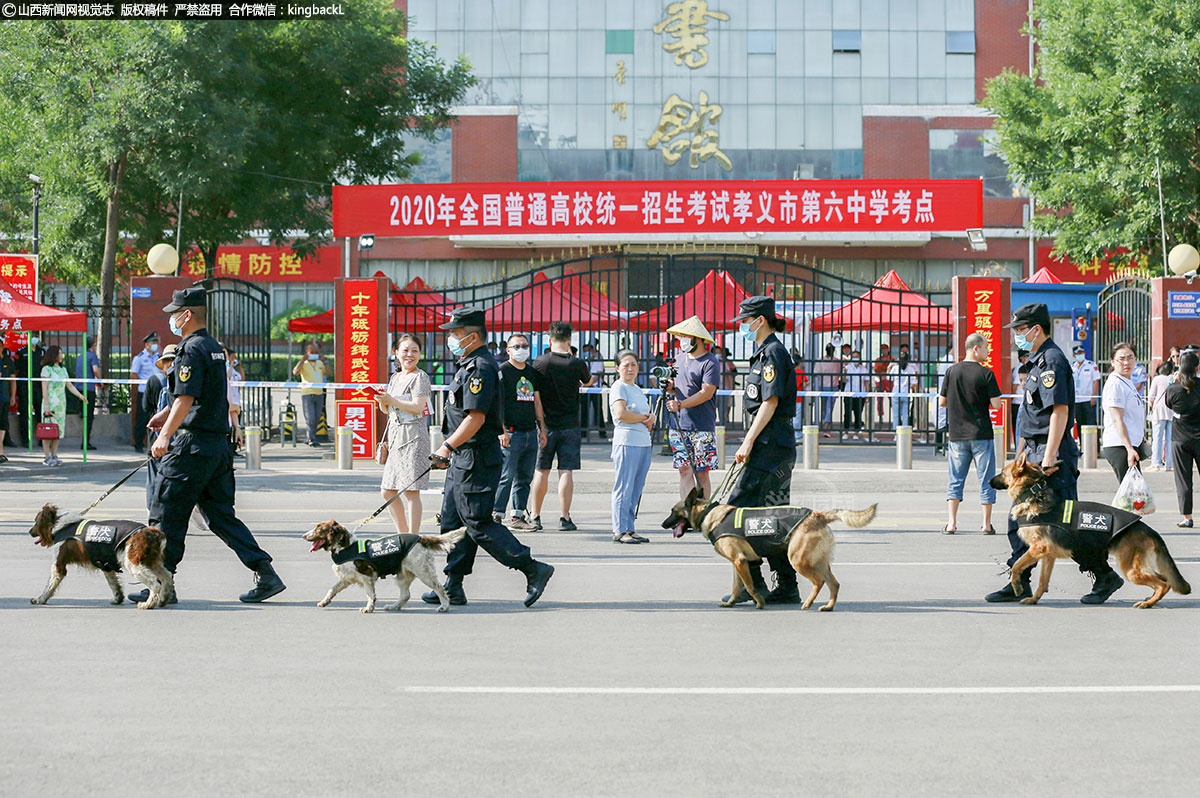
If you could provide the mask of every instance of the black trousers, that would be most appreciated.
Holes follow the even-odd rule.
[[[1110,446],[1101,448],[1101,453],[1113,469],[1119,484],[1123,481],[1129,469],[1127,452],[1124,446]],[[1141,460],[1149,459],[1150,454],[1149,441],[1145,441],[1136,448]]]
[[[1193,510],[1193,468],[1195,464],[1200,463],[1200,439],[1181,439],[1172,436],[1172,451],[1174,470],[1174,474],[1178,503],[1182,515],[1191,515]]]
[[[1060,452],[1061,467],[1047,478],[1048,485],[1059,500],[1078,500],[1077,484],[1078,474],[1078,454],[1068,455]],[[1112,571],[1107,561],[1107,549],[1097,553],[1077,552],[1073,559],[1079,566],[1081,572],[1089,572],[1099,576]],[[1028,550],[1029,546],[1022,540],[1017,532],[1017,523],[1010,513],[1008,521],[1008,537],[1011,549],[1011,555],[1007,563],[1010,569]],[[1030,442],[1027,454],[1029,462],[1040,465],[1045,452],[1045,443]]]
[[[795,447],[784,447],[756,442],[726,503],[739,507],[760,507],[789,505],[791,475],[795,467],[796,451]],[[776,575],[778,586],[796,586],[796,572],[785,554],[771,555],[766,558],[771,569]],[[757,568],[758,564],[752,563],[750,567]]]
[[[159,463],[149,514],[149,523],[162,529],[166,536],[165,565],[173,574],[183,557],[188,523],[194,508],[199,506],[212,532],[233,551],[244,565],[253,570],[273,559],[258,544],[245,524],[236,517],[234,509],[235,487],[233,468],[233,455],[225,436],[215,435],[213,440],[197,441],[192,433],[185,431],[176,434],[169,451]]]
[[[137,390],[140,386],[131,386],[131,411],[133,415],[133,437],[132,444],[136,447],[145,447],[147,426],[149,417],[143,410],[141,406],[141,391]]]
[[[467,534],[450,551],[444,573],[451,576],[466,576],[472,572],[476,553],[480,547],[502,565],[529,574],[533,572],[534,562],[529,548],[521,543],[505,526],[494,521],[492,515],[496,492],[501,476],[503,459],[499,441],[494,439],[476,446],[460,449],[452,455],[446,478],[441,516],[441,532],[446,533],[465,526]]]
[[[94,421],[97,396],[96,391],[87,391],[85,394],[87,401],[83,412],[86,412],[86,417],[87,421],[86,428],[87,432],[80,447],[86,447],[94,433]]]

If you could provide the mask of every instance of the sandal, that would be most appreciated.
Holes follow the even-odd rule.
[[[0,454],[0,465],[9,461],[9,459],[6,455]]]
[[[987,529],[982,531],[984,535],[995,535],[996,531],[992,525],[989,525]]]
[[[624,533],[621,535],[613,538],[613,543],[636,544],[642,542],[630,533]]]
[[[941,527],[941,533],[945,535],[952,535],[956,534],[957,529],[949,529],[949,524],[947,523]]]
[[[630,532],[626,533],[637,542],[640,543],[647,543],[651,541],[649,539],[635,533]]]

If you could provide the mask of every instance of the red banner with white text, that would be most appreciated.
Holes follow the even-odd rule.
[[[386,323],[386,318],[379,314],[379,282],[372,279],[352,279],[342,281],[341,314],[341,355],[347,365],[343,373],[343,382],[372,384],[386,382],[386,376],[380,373],[379,365],[380,355],[379,348],[383,333],[380,326]],[[349,390],[344,393],[346,399],[370,399],[371,395],[369,391]]]
[[[347,427],[352,431],[351,442],[352,459],[359,460],[374,459],[376,440],[376,407],[373,401],[355,401],[337,400],[336,405],[336,419],[338,427]]]
[[[386,237],[607,233],[611,234],[758,232],[904,232],[958,231],[982,227],[982,183],[978,180],[834,180],[776,181],[619,181],[559,183],[526,182],[333,186],[333,233],[335,237],[371,234]]]
[[[0,277],[27,299],[37,302],[38,280],[38,255],[0,253]],[[8,329],[7,320],[0,320],[0,342],[12,352],[25,345],[26,341],[25,333]]]
[[[339,249],[335,246],[320,247],[312,256],[301,258],[288,248],[244,246],[222,246],[218,248],[214,276],[235,278],[251,282],[331,282],[342,274]],[[197,250],[191,250],[183,259],[180,269],[180,275],[201,279],[205,276],[205,265],[203,255]]]

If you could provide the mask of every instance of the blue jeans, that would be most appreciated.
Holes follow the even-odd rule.
[[[996,490],[989,485],[990,481],[995,475],[995,453],[993,440],[950,441],[947,458],[949,473],[947,499],[962,500],[965,480],[973,459],[980,484],[980,504],[994,504],[996,499]]]
[[[1152,424],[1152,453],[1151,460],[1153,465],[1172,467],[1172,420],[1161,421],[1155,420]]]
[[[325,396],[321,394],[301,395],[303,411],[307,425],[307,443],[312,444],[317,443],[317,432],[322,410],[325,404]]]
[[[514,512],[523,514],[526,510],[535,463],[538,451],[538,438],[537,429],[531,430],[516,430],[509,432],[510,444],[508,448],[502,448],[503,457],[502,476],[497,490],[493,513],[503,514],[511,494]]]
[[[826,424],[831,423],[832,419],[834,403],[836,397],[830,396],[820,396],[821,410],[821,417],[820,422]]]
[[[895,411],[895,415],[894,419],[896,428],[910,425],[911,420],[910,415],[911,397],[903,396],[895,396],[893,400]]]
[[[612,515],[613,534],[616,538],[625,532],[635,532],[635,510],[643,491],[651,459],[652,446],[613,446],[611,455],[615,468],[615,474],[612,501]]]

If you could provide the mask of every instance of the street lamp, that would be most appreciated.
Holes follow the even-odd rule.
[[[41,178],[35,174],[31,173],[27,175],[33,185],[33,214],[32,218],[33,228],[33,238],[32,251],[34,255],[39,254],[39,221]]]
[[[986,251],[988,247],[987,241],[983,230],[978,228],[965,230],[971,251]]]
[[[375,234],[364,234],[359,236],[358,245],[358,251],[368,251],[373,248],[375,241]]]

